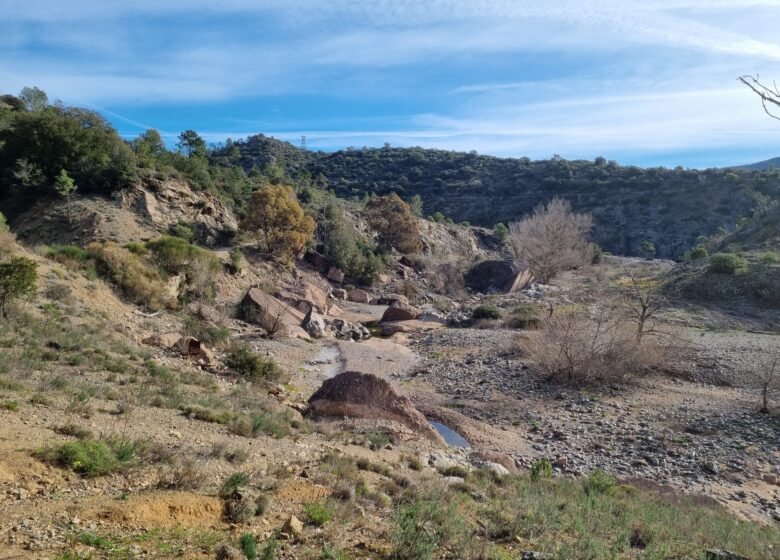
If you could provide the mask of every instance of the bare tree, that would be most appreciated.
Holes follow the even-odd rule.
[[[765,112],[771,117],[780,120],[780,89],[777,83],[773,82],[771,86],[765,84],[760,81],[759,75],[754,76],[744,75],[737,79],[744,84],[760,97]]]
[[[574,213],[569,202],[559,198],[554,198],[546,204],[542,204],[536,207],[533,213],[520,221],[510,224],[510,241],[517,257],[527,262],[537,281],[547,283],[563,271],[589,263],[591,250],[587,238],[592,226],[592,218],[590,214]]]
[[[636,277],[633,273],[626,271],[628,277],[631,285],[629,290],[624,296],[624,305],[636,325],[635,337],[637,343],[641,343],[643,337],[647,334],[658,334],[655,317],[656,313],[666,306],[667,301],[664,297],[653,290],[646,287]]]
[[[770,363],[766,364],[765,368],[757,373],[757,380],[761,389],[762,405],[760,412],[765,413],[769,413],[768,397],[770,390],[776,386],[777,369],[779,357],[775,356]]]

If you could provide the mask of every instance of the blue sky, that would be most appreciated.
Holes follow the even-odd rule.
[[[37,85],[67,103],[100,109],[127,138],[152,126],[172,141],[183,128],[193,128],[212,142],[261,132],[298,143],[304,133],[309,147],[330,150],[348,146],[415,145],[507,156],[590,158],[600,155],[632,164],[702,167],[745,163],[780,155],[780,123],[765,116],[757,99],[735,79],[742,74],[760,74],[764,79],[780,79],[780,0],[207,0],[3,0],[0,26],[0,89],[16,94],[24,85]]]

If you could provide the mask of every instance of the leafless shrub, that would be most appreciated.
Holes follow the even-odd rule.
[[[644,373],[663,364],[664,360],[664,347],[651,337],[638,341],[633,326],[618,306],[602,305],[590,313],[578,310],[565,313],[555,313],[540,324],[539,329],[525,333],[519,338],[516,349],[533,362],[538,371],[552,380],[559,377],[572,381],[618,380]]]
[[[201,465],[194,457],[183,457],[178,455],[168,458],[168,464],[161,468],[159,474],[159,487],[166,488],[188,490],[196,489],[202,486],[206,477]]]
[[[629,286],[623,296],[622,303],[631,320],[635,325],[635,335],[637,343],[641,343],[644,335],[662,334],[658,327],[657,315],[668,303],[665,297],[649,286],[631,273],[627,272]]]
[[[538,205],[533,213],[520,221],[510,224],[510,243],[519,259],[526,261],[538,282],[547,283],[563,271],[587,264],[591,259],[591,248],[586,238],[592,227],[592,217],[588,214],[573,213],[569,202],[555,197],[545,205]]]
[[[761,394],[761,405],[760,412],[765,413],[769,413],[769,395],[780,388],[780,368],[778,367],[780,359],[776,354],[768,361],[759,368],[755,375],[756,382]]]

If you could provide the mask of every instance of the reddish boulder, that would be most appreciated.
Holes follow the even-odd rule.
[[[340,270],[332,266],[328,271],[327,275],[327,279],[339,284],[343,282],[345,278],[344,273]]]
[[[369,294],[364,290],[356,288],[350,291],[347,295],[349,301],[368,304],[370,300]]]
[[[421,315],[421,310],[408,304],[396,301],[387,308],[382,317],[381,322],[400,321],[414,320]]]
[[[375,375],[353,371],[346,371],[324,382],[309,400],[309,412],[317,416],[352,417],[396,421],[412,429],[416,432],[438,443],[443,443],[441,437],[420,412],[415,408],[407,397],[398,394],[389,382]]]

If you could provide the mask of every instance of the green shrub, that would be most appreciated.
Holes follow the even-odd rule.
[[[318,527],[323,525],[331,519],[331,514],[324,504],[317,502],[312,502],[304,505],[304,512],[308,522]]]
[[[522,302],[512,309],[506,321],[507,325],[511,328],[522,329],[528,329],[538,326],[541,320],[541,310],[537,304],[530,302]]]
[[[12,412],[17,412],[19,409],[19,405],[18,401],[12,400],[8,400],[0,403],[0,408]]]
[[[141,256],[146,256],[149,252],[145,244],[138,242],[129,242],[124,245],[124,249],[125,248],[132,253]]]
[[[195,238],[195,233],[191,226],[183,222],[178,223],[170,226],[169,229],[169,233],[173,236],[183,239],[190,242]]]
[[[320,556],[320,560],[349,560],[350,558],[347,553],[339,549],[331,547],[326,545],[323,549]]]
[[[708,257],[708,252],[705,246],[700,244],[694,248],[690,251],[689,256],[691,260],[699,260]]]
[[[73,245],[52,245],[46,249],[45,256],[48,258],[62,263],[68,261],[72,261],[82,263],[88,261],[90,257],[89,253],[83,248]]]
[[[729,253],[717,253],[711,256],[709,270],[714,273],[723,274],[728,274],[732,275],[739,274],[746,272],[748,268],[748,264],[747,260],[735,254]]]
[[[497,307],[490,305],[481,305],[472,310],[472,318],[475,320],[495,320],[501,318],[501,311]]]
[[[188,240],[180,237],[170,236],[164,236],[147,242],[146,247],[154,256],[155,260],[169,273],[177,273],[183,270],[191,258],[193,253],[200,248],[190,244]]]
[[[248,484],[249,480],[248,476],[242,472],[236,472],[227,478],[223,483],[220,490],[220,494],[223,498],[232,495],[235,490]]]
[[[596,243],[592,242],[588,245],[590,245],[591,259],[591,264],[595,265],[603,263],[604,253],[603,249]]]
[[[229,339],[230,335],[229,329],[208,323],[200,320],[192,316],[186,316],[184,324],[184,329],[185,333],[192,336],[209,345],[215,346],[225,342]]]
[[[323,207],[318,216],[316,234],[318,242],[318,247],[326,258],[345,273],[347,277],[359,283],[368,285],[372,284],[375,279],[385,268],[385,261],[376,254],[376,248],[373,243],[360,234],[355,227],[345,216],[343,211],[333,200]]]
[[[542,458],[537,460],[532,464],[531,469],[531,476],[532,480],[538,480],[542,478],[548,478],[552,477],[553,471],[551,461],[547,458]]]
[[[124,293],[136,303],[144,305],[152,309],[160,309],[164,307],[175,307],[176,302],[169,292],[165,282],[157,271],[143,262],[139,256],[113,242],[90,244],[87,249],[90,255],[97,261],[99,272],[120,287]]]
[[[120,462],[113,450],[105,442],[87,441],[78,440],[55,445],[43,451],[43,457],[50,462],[58,466],[69,469],[86,476],[95,476],[107,474],[119,468]]]
[[[509,235],[509,228],[503,223],[499,222],[494,226],[493,230],[493,234],[503,243],[508,239]]]
[[[237,274],[241,272],[242,253],[239,247],[235,247],[230,250],[229,255],[229,260],[228,269],[231,274]]]
[[[187,239],[173,236],[165,236],[147,242],[146,246],[154,256],[155,261],[167,272],[173,274],[184,273],[188,292],[197,297],[212,297],[214,290],[214,277],[221,269],[220,262],[212,252],[191,244]]]
[[[262,552],[259,560],[275,560],[276,556],[276,549],[278,545],[278,541],[276,536],[273,536],[267,540]]]
[[[776,264],[780,263],[780,253],[773,251],[767,251],[759,254],[759,262],[762,264]]]
[[[237,344],[231,349],[226,360],[226,365],[230,368],[234,370],[243,378],[253,381],[267,380],[271,381],[279,378],[281,374],[281,370],[272,358],[266,358],[252,350],[248,344]]]
[[[582,481],[583,490],[587,495],[604,493],[609,491],[613,488],[617,486],[617,480],[613,477],[600,470],[594,470]]]
[[[28,297],[34,295],[37,289],[37,263],[33,260],[22,257],[14,257],[5,262],[0,262],[0,318],[7,317],[6,305],[11,300],[22,297]]]
[[[251,533],[245,533],[241,535],[239,541],[239,545],[245,557],[249,560],[257,560],[257,544],[256,537]]]
[[[395,513],[395,525],[392,535],[394,558],[401,560],[430,560],[437,549],[446,546],[464,533],[464,523],[457,510],[457,503],[453,496],[442,495],[437,491],[433,491],[400,506]],[[452,557],[459,557],[456,553]]]

